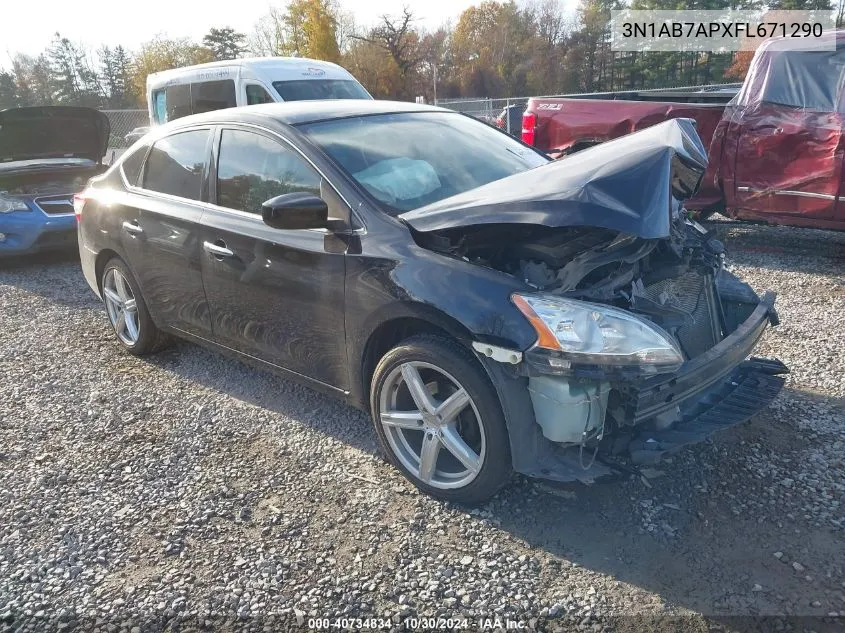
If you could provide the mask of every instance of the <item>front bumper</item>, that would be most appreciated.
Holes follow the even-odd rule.
[[[770,323],[774,325],[779,322],[774,306],[775,295],[767,291],[749,317],[719,343],[693,360],[686,362],[678,371],[671,374],[656,376],[640,383],[621,387],[620,391],[626,403],[626,423],[637,425],[678,406],[683,412],[715,386],[725,381],[750,354]],[[782,373],[787,371],[784,366]]]
[[[685,446],[699,442],[713,434],[747,420],[770,404],[783,387],[785,380],[781,375],[789,371],[780,361],[753,358],[740,364],[726,380],[719,382],[715,389],[708,390],[706,397],[697,397],[694,404],[681,420],[668,429],[642,431],[627,446],[627,452],[634,464],[652,464]]]
[[[789,371],[779,360],[746,359],[770,324],[777,324],[773,293],[766,293],[752,312],[736,329],[713,348],[685,364],[676,372],[633,382],[613,385],[621,397],[623,414],[618,430],[599,445],[598,460],[590,460],[594,449],[556,444],[545,437],[535,419],[527,387],[527,378],[520,376],[515,368],[487,359],[482,359],[500,395],[508,426],[514,470],[527,475],[563,482],[580,481],[588,483],[600,478],[626,473],[626,468],[615,459],[626,456],[635,464],[653,464],[667,454],[704,439],[716,432],[745,421],[767,406],[778,394],[784,383],[782,376]],[[668,428],[657,431],[651,421],[669,411],[675,411],[681,417]]]
[[[60,249],[72,249],[76,244],[76,220],[74,214],[64,214],[48,215],[37,209],[29,211],[18,211],[6,214],[0,214],[0,232],[5,236],[0,243],[0,257],[27,254]]]

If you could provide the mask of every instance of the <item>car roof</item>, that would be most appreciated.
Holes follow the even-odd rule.
[[[408,102],[355,99],[296,101],[272,103],[217,110],[178,119],[161,127],[162,131],[193,125],[207,123],[266,123],[271,121],[287,125],[293,125],[345,118],[385,114],[416,112],[454,112],[444,108]]]
[[[149,74],[147,80],[147,86],[159,86],[170,82],[197,81],[210,81],[224,77],[221,73],[228,73],[227,77],[233,74],[240,76],[245,72],[254,74],[258,77],[270,81],[280,80],[285,81],[300,79],[355,79],[352,75],[340,65],[327,61],[296,57],[255,57],[217,61],[165,70]]]

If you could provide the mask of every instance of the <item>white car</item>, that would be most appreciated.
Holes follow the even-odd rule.
[[[305,58],[269,57],[265,58],[248,58],[216,62],[174,69],[151,74],[147,78],[146,92],[150,119],[153,124],[160,124],[193,114],[232,107],[274,102],[333,99],[373,99],[364,87],[347,71],[338,64]]]

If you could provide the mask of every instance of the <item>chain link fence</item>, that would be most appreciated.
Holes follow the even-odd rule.
[[[627,91],[564,94],[529,97],[440,99],[435,101],[435,105],[457,111],[474,117],[503,129],[515,136],[519,136],[521,132],[521,119],[529,98],[559,98],[647,100],[654,101],[695,101],[715,103],[726,103],[736,92],[741,87],[741,83],[727,83]]]
[[[104,162],[111,163],[125,151],[138,138],[129,135],[137,128],[142,128],[150,125],[148,110],[142,109],[134,109],[132,110],[101,110],[109,119],[111,129],[107,153]]]
[[[492,125],[495,125],[518,137],[521,130],[521,118],[527,104],[529,97],[495,98],[479,98],[441,99],[436,101],[435,105],[457,111],[474,117]]]

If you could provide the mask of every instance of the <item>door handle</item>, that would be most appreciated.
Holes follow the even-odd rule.
[[[207,241],[203,242],[203,249],[209,253],[216,257],[231,257],[234,255],[233,251],[227,248],[222,240],[218,240],[219,243],[212,243]]]
[[[125,221],[122,224],[123,230],[130,234],[135,235],[141,234],[144,232],[143,228],[134,221],[131,222]]]

